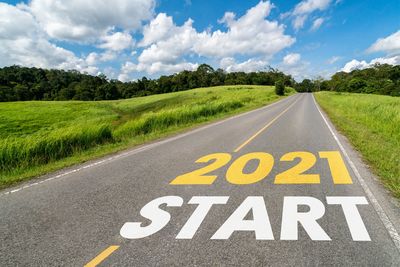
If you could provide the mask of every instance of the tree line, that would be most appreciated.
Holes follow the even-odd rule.
[[[295,84],[295,89],[299,92],[327,91],[346,92],[358,93],[377,94],[396,96],[400,96],[400,66],[394,66],[386,64],[377,64],[372,67],[360,70],[354,70],[350,73],[342,72],[338,72],[332,76],[330,80],[317,79],[315,80],[305,79],[301,82]]]
[[[275,84],[294,87],[299,92],[328,91],[383,94],[383,95],[400,96],[400,66],[394,66],[386,64],[377,64],[369,68],[361,70],[354,70],[349,73],[339,71],[328,80],[320,79],[311,80],[306,78],[301,82],[296,82],[291,76],[272,68],[265,71],[247,73],[243,72],[234,72],[228,73],[221,69],[214,70],[210,65],[202,64],[194,71],[184,71],[168,76],[162,76],[157,79],[149,79],[145,77],[132,82],[122,82],[118,80],[110,80],[103,74],[96,76],[81,73],[74,70],[67,71],[61,70],[34,68],[15,66],[0,68],[0,102],[13,101],[40,100],[82,100],[86,101],[97,100],[108,100],[121,99],[186,90],[202,87],[225,85],[275,85]]]
[[[291,76],[277,70],[271,68],[267,71],[246,73],[244,72],[236,72],[228,73],[220,69],[214,70],[210,65],[202,64],[194,71],[183,71],[174,75],[162,76],[157,79],[149,79],[144,77],[135,81],[127,82],[123,82],[116,80],[110,80],[104,75],[93,76],[72,70],[70,71],[13,66],[0,68],[0,101],[54,100],[82,100],[86,101],[97,100],[108,100],[121,99],[193,89],[193,88],[226,85],[274,85],[277,81],[281,81],[287,86],[294,86],[295,82]]]

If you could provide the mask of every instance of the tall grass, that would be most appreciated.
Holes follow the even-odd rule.
[[[57,130],[50,133],[44,136],[31,136],[24,138],[5,138],[0,141],[0,171],[10,171],[14,168],[22,168],[40,164],[44,164],[73,154],[99,144],[112,140],[112,135],[111,128],[107,125],[93,126],[95,125],[85,126],[80,125]]]
[[[400,197],[400,98],[396,97],[375,95],[345,93],[320,92],[315,94],[317,100],[338,128],[348,137],[351,142],[361,153],[366,161],[370,164],[386,186],[392,191],[395,196]]]
[[[184,106],[166,111],[148,114],[137,120],[129,121],[116,130],[115,135],[118,137],[130,137],[148,134],[157,131],[161,131],[172,126],[186,125],[187,124],[196,122],[219,114],[224,113],[243,107],[243,103],[239,101],[232,101],[230,102],[225,102],[207,105],[191,106]]]
[[[0,188],[20,180],[81,161],[111,151],[116,151],[130,144],[136,144],[162,136],[167,132],[171,132],[229,114],[235,113],[264,105],[280,98],[274,94],[272,87],[258,86],[223,86],[211,88],[202,88],[180,92],[129,99],[125,100],[92,102],[72,101],[56,102],[36,101],[8,103],[0,103]]]

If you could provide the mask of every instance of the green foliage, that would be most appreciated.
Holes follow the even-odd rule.
[[[301,83],[297,83],[295,86],[296,91],[301,92],[311,92],[316,91],[315,89],[316,87],[314,83],[309,79],[304,79]]]
[[[214,70],[211,66],[202,63],[196,71],[185,71],[169,76],[162,76],[158,79],[154,80],[148,79],[144,77],[138,80],[124,83],[116,80],[107,80],[106,75],[93,76],[80,73],[76,71],[48,70],[15,66],[0,68],[0,102],[35,100],[81,100],[85,101],[96,100],[107,100],[124,99],[149,95],[187,90],[195,88],[225,85],[273,85],[278,80],[282,80],[288,86],[293,86],[293,79],[289,76],[283,73],[273,69],[267,71],[247,73],[241,72],[226,73],[221,69]]]
[[[333,121],[338,128],[343,131],[355,147],[361,152],[363,156],[370,164],[388,188],[398,197],[400,197],[400,159],[399,155],[400,147],[400,98],[396,98],[388,96],[382,96],[362,94],[320,92],[315,94],[317,100]]]
[[[222,113],[226,113],[244,106],[244,104],[240,101],[230,101],[228,102],[224,102],[191,106],[184,106],[170,110],[161,112],[148,114],[137,120],[133,120],[128,122],[118,129],[115,133],[117,137],[124,136],[130,136],[145,135],[157,131],[161,131],[172,126],[177,126],[186,125],[194,122],[203,121],[208,118]]]
[[[299,92],[329,91],[361,93],[374,94],[378,94],[396,96],[400,96],[400,66],[394,66],[385,64],[381,65],[378,64],[373,67],[361,70],[353,70],[351,73],[339,72],[333,75],[330,80],[325,81],[315,80],[313,81],[306,79],[299,83],[296,83],[294,87]]]
[[[0,171],[10,171],[17,167],[18,168],[47,163],[54,160],[69,156],[78,151],[87,149],[95,145],[103,143],[107,141],[111,141],[112,137],[110,126],[104,125],[91,125],[89,126],[73,126],[66,128],[56,130],[44,136],[34,136],[22,138],[5,138],[0,141]]]
[[[285,86],[283,81],[281,80],[279,80],[275,82],[275,93],[278,95],[283,96],[285,93]]]
[[[82,101],[37,101],[0,103],[0,188],[26,177],[41,174],[46,170],[66,166],[59,163],[64,161],[70,164],[78,162],[83,158],[88,159],[93,157],[95,151],[100,154],[112,147],[116,150],[123,148],[127,144],[136,144],[162,136],[167,133],[174,131],[216,118],[261,106],[279,99],[272,87],[260,86],[223,86],[217,87],[193,89],[188,91],[154,95],[123,100],[86,102]],[[287,88],[290,94],[294,92],[291,88]]]

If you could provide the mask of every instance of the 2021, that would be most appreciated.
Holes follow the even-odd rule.
[[[264,152],[255,152],[243,155],[236,159],[229,167],[226,173],[226,180],[232,184],[243,185],[256,183],[267,177],[271,171],[274,165],[274,159],[271,154]],[[320,174],[303,174],[308,170],[314,166],[317,161],[316,156],[312,153],[303,151],[285,153],[279,160],[288,162],[301,159],[295,166],[276,175],[274,182],[276,184],[320,184]],[[227,153],[215,153],[204,156],[197,160],[196,163],[211,163],[206,166],[188,173],[178,176],[169,183],[173,185],[210,185],[217,179],[217,175],[206,175],[228,164],[232,158],[231,154]],[[323,151],[318,153],[320,159],[326,159],[331,173],[332,179],[334,184],[352,184],[352,180],[341,155],[339,151]],[[258,167],[251,173],[244,173],[244,169],[250,160],[258,160]]]

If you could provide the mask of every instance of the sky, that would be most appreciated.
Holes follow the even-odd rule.
[[[292,75],[297,80],[308,78],[328,78],[337,71],[349,71],[368,67],[376,63],[400,65],[400,0],[273,0],[269,1],[237,0],[226,1],[186,0],[42,0],[20,1],[0,1],[0,67],[14,65],[46,68],[73,69],[95,75],[102,73],[111,79],[126,81],[135,80],[144,76],[153,78],[186,70],[195,70],[199,64],[205,63],[228,72],[237,71],[262,71],[271,67]]]

